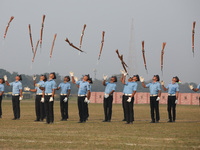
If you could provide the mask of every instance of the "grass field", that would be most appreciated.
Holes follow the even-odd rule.
[[[4,100],[2,104],[3,110],[3,115],[1,120],[0,118],[0,149],[182,149],[200,149],[200,106],[185,106],[177,105],[177,121],[174,123],[167,123],[167,109],[166,105],[160,105],[160,114],[161,118],[160,123],[150,124],[150,110],[149,105],[134,105],[135,115],[135,120],[134,124],[126,124],[120,120],[123,120],[122,107],[120,104],[113,104],[113,110],[112,121],[106,123],[102,122],[104,117],[102,104],[89,104],[89,109],[90,115],[88,123],[81,124],[77,123],[79,119],[78,116],[78,110],[76,100],[72,99],[69,104],[69,120],[64,122],[61,121],[59,102],[57,100],[54,105],[54,110],[55,120],[54,124],[47,125],[45,122],[34,122],[35,118],[35,111],[34,100],[23,100],[21,103],[21,120],[10,120],[13,118],[12,105],[10,100]]]

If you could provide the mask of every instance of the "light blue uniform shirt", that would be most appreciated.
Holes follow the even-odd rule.
[[[152,83],[154,82],[147,84],[146,87],[148,87],[150,90],[150,95],[157,95],[159,91],[160,89],[161,91],[161,84],[158,82]]]
[[[168,94],[176,94],[177,91],[179,91],[179,85],[176,83],[172,84],[174,83],[171,83],[167,85],[169,86],[165,87],[168,89]]]
[[[76,84],[79,85],[78,95],[87,95],[88,89],[90,92],[90,87],[88,82],[86,81],[82,82],[84,81],[77,81]]]
[[[106,82],[105,85],[106,83],[105,94],[109,94],[113,89],[115,92],[116,86],[116,84],[114,83]]]
[[[55,90],[57,87],[56,86],[56,82],[52,79],[53,80],[49,80],[45,82],[43,86],[45,89],[45,93],[52,93],[54,88]]]
[[[0,84],[0,92],[2,92],[3,91],[4,93],[4,85],[2,84]]]
[[[60,95],[61,94],[67,94],[69,92],[67,91],[71,89],[71,87],[70,83],[66,82],[67,83],[62,82],[64,83],[60,83],[58,87],[62,88],[61,89]]]
[[[200,89],[200,83],[197,87],[197,89]]]
[[[89,83],[89,87],[91,93],[91,91],[92,87]]]
[[[37,89],[37,90],[36,94],[43,93],[43,92],[40,88],[36,86],[35,89]],[[45,82],[44,81],[40,81],[36,84],[38,84],[42,87],[43,87]]]
[[[126,94],[131,94],[134,92],[132,91],[137,91],[138,85],[138,83],[136,82],[126,82],[124,86],[124,88],[123,93]]]
[[[12,86],[12,94],[20,94],[20,90],[22,90],[22,83],[19,81],[16,82],[16,81],[13,82],[12,83],[11,81],[10,86]]]

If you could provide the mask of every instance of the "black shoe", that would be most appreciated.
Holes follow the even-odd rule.
[[[109,122],[111,122],[111,120],[106,121]]]
[[[0,116],[1,119],[3,117],[1,116]]]
[[[16,120],[18,118],[14,118],[11,120]]]
[[[126,122],[125,124],[130,124],[130,122]]]
[[[62,121],[64,121],[64,119],[59,120]]]
[[[172,120],[167,121],[170,122],[172,122]]]
[[[159,120],[157,120],[156,123],[159,123]]]
[[[121,120],[124,121],[126,121],[126,119]]]
[[[175,120],[172,121],[175,122]]]
[[[152,120],[150,123],[154,123],[156,122]]]
[[[78,123],[83,123],[83,121],[79,121]]]
[[[46,122],[45,124],[50,124],[50,122]]]
[[[37,120],[33,120],[36,122],[41,121],[39,119],[35,119]]]
[[[41,119],[40,122],[43,122],[43,119]]]

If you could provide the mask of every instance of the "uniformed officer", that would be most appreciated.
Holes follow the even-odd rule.
[[[62,116],[61,121],[67,121],[68,117],[68,102],[71,89],[71,86],[69,82],[70,81],[70,77],[69,76],[65,76],[64,78],[64,82],[60,83],[57,89],[57,90],[61,89],[60,96],[60,104],[61,118]]]
[[[85,123],[87,119],[88,116],[86,112],[87,112],[86,109],[86,105],[88,102],[90,98],[90,88],[88,80],[89,76],[87,75],[84,76],[82,81],[75,81],[73,72],[70,72],[71,78],[72,78],[72,82],[77,85],[78,85],[79,89],[78,90],[78,102],[79,116],[80,120],[79,118],[79,123]]]
[[[168,113],[169,121],[167,122],[173,122],[171,121],[175,122],[176,118],[176,105],[178,101],[179,91],[179,86],[177,82],[179,82],[179,79],[177,76],[173,77],[172,82],[173,83],[168,84],[168,85],[166,88],[164,85],[164,81],[161,81],[161,85],[162,85],[164,91],[168,90],[168,103],[167,101],[168,107]],[[173,113],[173,119],[172,121],[171,110]]]
[[[125,98],[124,100],[125,94],[124,96],[125,92],[125,91],[127,87],[128,86],[124,86],[123,91],[122,101],[122,105],[124,117],[125,118],[121,121],[126,121],[126,116],[125,103]],[[121,80],[122,83],[124,77],[128,74],[123,70],[120,70],[122,74],[121,77],[120,81]],[[131,76],[128,80],[128,82],[131,82],[132,80]]]
[[[54,121],[54,111],[53,107],[54,103],[54,99],[55,91],[57,87],[56,86],[56,82],[53,80],[57,78],[56,77],[55,72],[53,72],[49,74],[49,78],[40,89],[44,91],[43,94],[45,106],[46,114],[46,123],[49,124],[51,123],[51,125]],[[37,86],[39,86],[38,84]]]
[[[195,92],[199,91],[200,87],[200,83],[197,87],[198,88],[194,88],[193,85],[189,85],[189,88]],[[200,104],[200,96],[199,98],[199,106]]]
[[[107,76],[103,75],[103,85],[106,86],[105,91],[103,106],[104,106],[104,110],[105,120],[102,121],[105,122],[109,122],[111,121],[112,113],[112,106],[113,98],[113,94],[116,88],[116,86],[115,82],[117,82],[117,78],[116,76],[112,76],[110,80],[110,82],[106,82]]]
[[[91,88],[92,90],[91,84],[93,84],[92,78],[90,76],[88,79],[90,92],[89,93],[89,99],[87,101],[86,106],[86,110],[85,108],[87,116],[86,120],[88,120],[89,116],[89,111],[88,104],[91,102],[89,100],[91,96]]]
[[[151,115],[151,119],[152,119],[151,123],[155,123],[154,113],[154,109],[156,113],[156,123],[158,123],[160,119],[159,112],[159,102],[161,94],[161,86],[159,82],[160,80],[159,75],[154,75],[153,78],[153,82],[150,83],[146,85],[144,83],[144,78],[140,76],[140,81],[141,81],[144,88],[149,88],[150,90],[150,101]]]
[[[4,84],[5,82],[3,78],[0,78],[0,118],[2,118],[2,108],[1,103],[2,105],[2,99],[4,91]]]
[[[35,89],[30,89],[29,87],[25,87],[24,90],[25,91],[37,92],[36,93],[35,104],[36,120],[34,121],[43,121],[43,120],[46,116],[44,104],[44,98],[42,98],[43,92],[39,87],[45,86],[44,85],[44,84],[47,80],[47,79],[46,75],[41,75],[40,77],[40,81],[36,84],[35,85],[36,76],[33,76],[33,78]],[[38,86],[35,86],[36,85]]]
[[[128,82],[125,82],[125,76],[123,77],[122,82],[125,86],[124,95],[125,106],[126,114],[126,118],[127,124],[133,124],[134,118],[134,108],[133,110],[134,102],[134,96],[136,93],[138,86],[138,85],[137,81],[141,81],[140,80],[138,75],[134,75],[134,76],[129,78]]]
[[[21,84],[22,79],[21,75],[17,75],[14,82],[8,83],[7,81],[7,77],[5,74],[4,78],[5,82],[6,82],[7,86],[12,86],[12,101],[14,116],[13,120],[19,120],[20,118],[20,102],[23,98],[22,93],[22,82]]]

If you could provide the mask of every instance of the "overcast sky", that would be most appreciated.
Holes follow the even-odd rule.
[[[117,49],[123,54],[126,62],[128,62],[131,28],[131,20],[133,19],[133,48],[135,51],[133,58],[138,60],[133,64],[128,64],[130,68],[135,68],[135,72],[145,77],[145,81],[151,79],[154,74],[159,74],[166,83],[170,82],[173,76],[177,75],[181,79],[182,83],[189,82],[200,83],[200,71],[199,67],[200,61],[200,0],[104,0],[11,0],[0,0],[0,53],[1,57],[0,62],[0,67],[11,72],[15,71],[19,73],[27,74],[31,75],[54,71],[59,73],[63,76],[69,74],[69,71],[74,71],[79,78],[83,74],[89,73],[94,77],[93,69],[97,69],[97,78],[101,80],[104,73],[110,76],[114,74],[119,74],[122,67],[115,51]],[[38,49],[34,63],[32,65],[32,53],[29,36],[28,24],[31,24],[34,47],[40,36],[41,23],[43,14],[46,15],[44,26],[43,43],[42,50]],[[74,45],[79,46],[80,37],[84,23],[87,25],[83,39],[82,49],[88,53],[86,54],[82,53],[81,55],[64,41],[67,36]],[[160,66],[161,52],[163,42],[167,42],[164,57],[164,72],[162,77]],[[145,51],[148,70],[148,74],[145,72],[141,49],[141,42],[145,40]],[[193,21],[196,21],[195,44],[195,55],[193,59],[192,51],[192,27]],[[97,61],[101,43],[102,31],[105,31],[105,41],[100,61],[97,66]],[[57,33],[54,49],[50,65],[49,64],[49,57],[52,43],[55,33]],[[11,23],[7,33],[7,38],[3,40],[4,31],[11,16],[15,17]]]

